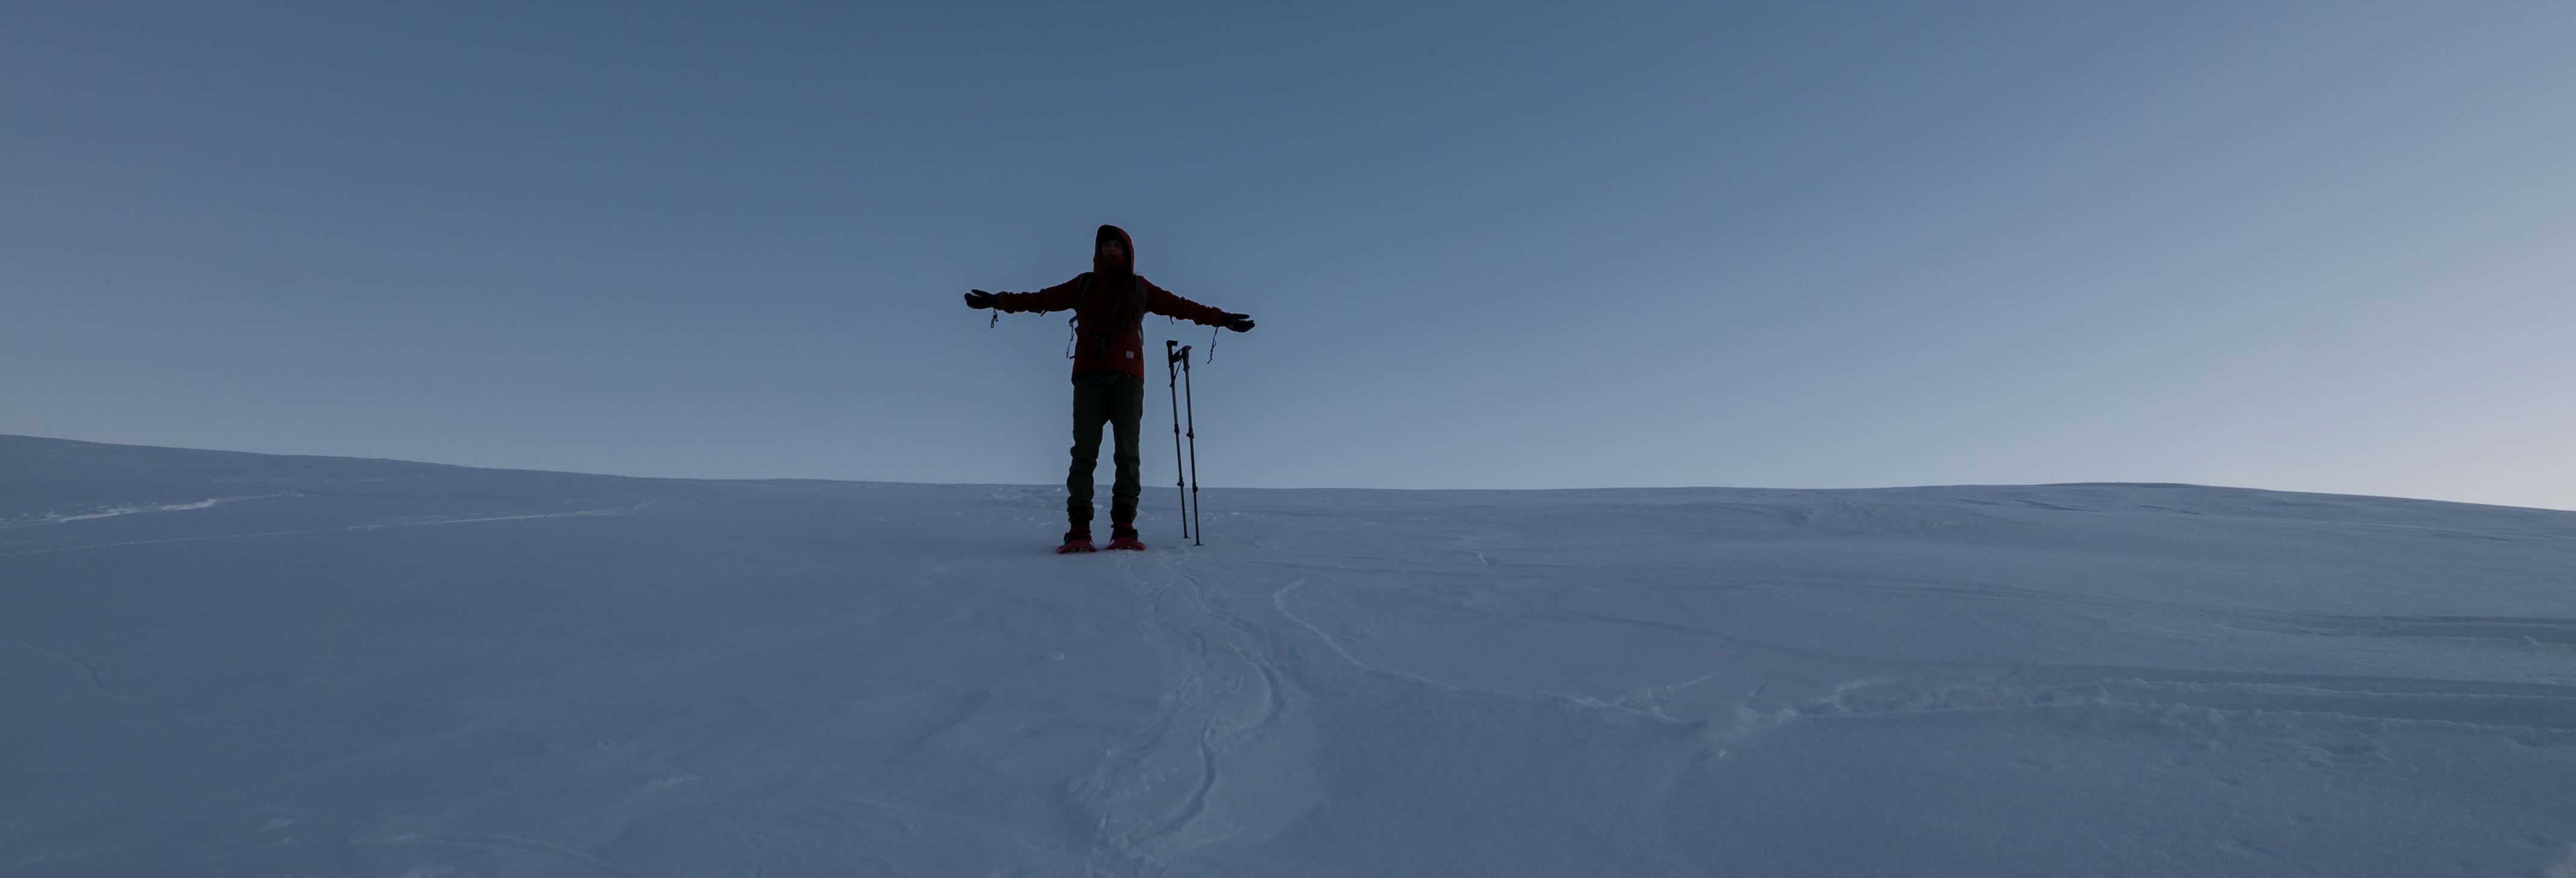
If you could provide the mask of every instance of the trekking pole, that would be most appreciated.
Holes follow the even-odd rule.
[[[1196,530],[1193,545],[1203,545],[1204,530],[1203,523],[1203,505],[1198,498],[1199,482],[1196,473],[1195,452],[1194,404],[1190,391],[1190,365],[1186,355],[1188,348],[1183,346],[1181,359],[1184,409],[1188,414],[1189,462],[1190,497],[1192,501],[1193,523]]]
[[[1176,488],[1181,506],[1182,539],[1192,539],[1189,512],[1189,503],[1182,465],[1182,442],[1181,413],[1177,388],[1179,372],[1174,364],[1186,358],[1188,348],[1173,349],[1177,341],[1167,339],[1167,389],[1170,393],[1172,418],[1174,422]]]

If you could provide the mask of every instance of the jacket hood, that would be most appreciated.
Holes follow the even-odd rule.
[[[1105,224],[1100,226],[1095,237],[1094,254],[1094,271],[1099,274],[1115,276],[1133,274],[1135,262],[1135,247],[1129,234],[1119,227]],[[1119,242],[1125,254],[1124,261],[1113,263],[1101,259],[1098,250],[1099,244],[1114,240]]]

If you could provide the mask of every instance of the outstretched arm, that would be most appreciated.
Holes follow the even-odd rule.
[[[1016,292],[990,293],[980,290],[971,291],[965,298],[969,308],[989,308],[1012,313],[1041,313],[1068,309],[1073,307],[1082,278],[1078,275],[1075,279],[1034,292]]]
[[[1248,315],[1225,312],[1220,309],[1200,304],[1149,283],[1148,310],[1154,313],[1185,319],[1201,325],[1221,326],[1241,332],[1250,330],[1255,325]]]

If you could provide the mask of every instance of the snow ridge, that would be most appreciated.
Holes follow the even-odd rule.
[[[217,497],[178,503],[125,505],[101,508],[79,513],[49,513],[32,519],[13,522],[0,522],[0,528],[21,527],[34,525],[55,524],[102,519],[130,515],[200,510],[224,504],[250,500],[270,499],[287,495],[279,494],[264,494],[245,496]]]

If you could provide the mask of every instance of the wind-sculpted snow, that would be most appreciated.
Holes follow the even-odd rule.
[[[659,480],[0,439],[0,873],[11,876],[1688,875],[2566,875],[2576,846],[2576,513],[2171,485],[1516,492],[1207,491],[1208,546],[1179,545],[1169,496],[1147,493],[1148,554],[1050,555],[1062,493],[1054,488]]]
[[[130,514],[187,511],[208,508],[225,503],[248,499],[265,499],[265,497],[218,497],[189,502],[118,506],[76,513],[48,513],[40,517],[27,520],[0,522],[0,528],[38,524],[48,524],[89,520]]]

